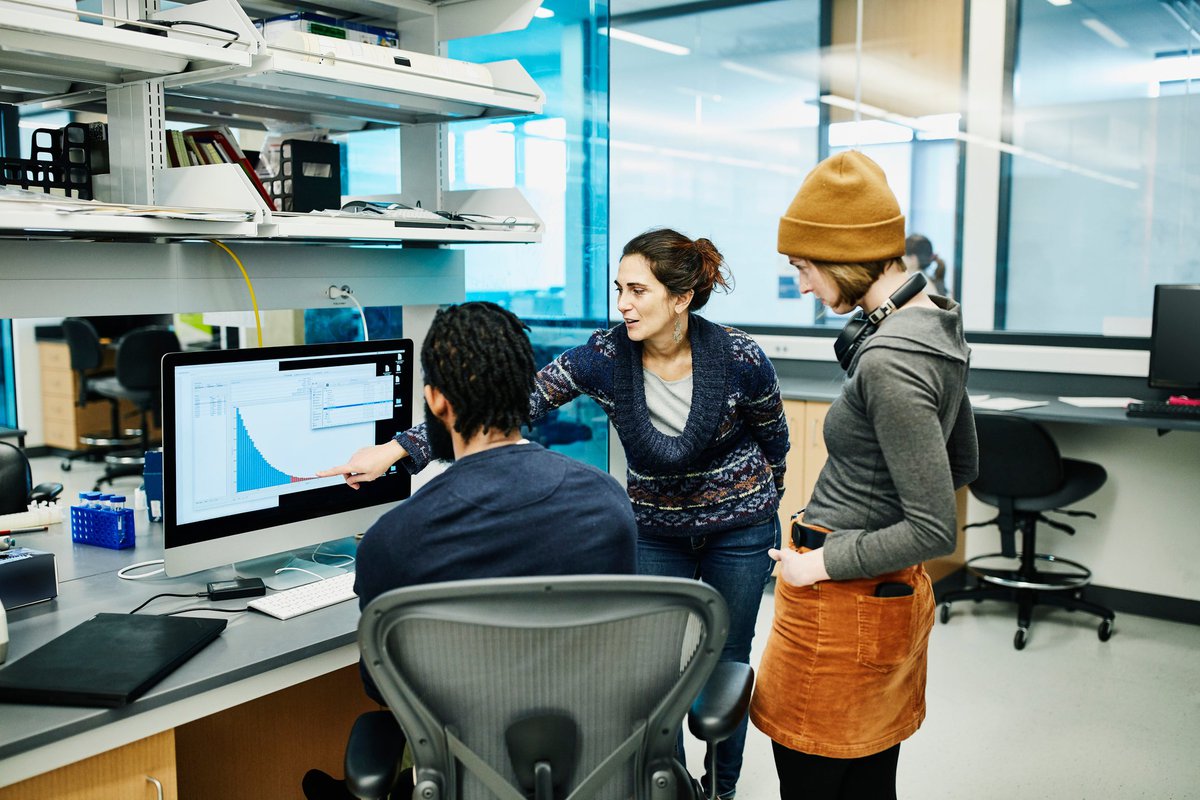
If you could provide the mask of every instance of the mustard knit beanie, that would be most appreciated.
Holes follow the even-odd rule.
[[[809,173],[779,224],[777,249],[786,256],[839,263],[858,263],[899,257],[905,255],[905,219],[880,167],[861,152],[851,150],[834,155],[821,162]]]

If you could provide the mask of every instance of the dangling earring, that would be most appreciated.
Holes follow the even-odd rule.
[[[682,330],[679,315],[677,314],[674,322],[673,335],[673,340],[677,345],[682,339]]]

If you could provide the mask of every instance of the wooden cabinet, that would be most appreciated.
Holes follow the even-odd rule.
[[[180,800],[254,800],[301,797],[301,780],[308,769],[321,769],[334,776],[343,776],[345,745],[354,722],[361,713],[380,709],[364,692],[357,665],[352,665],[175,728]],[[219,768],[214,769],[214,743],[219,743]]]
[[[0,789],[0,800],[175,800],[218,798],[230,800],[301,797],[301,781],[306,771],[315,768],[342,776],[345,747],[352,724],[359,714],[379,708],[363,691],[357,665],[350,665],[329,673],[35,777]]]
[[[115,798],[132,800],[177,800],[174,732],[169,730],[58,769],[0,789],[0,800],[111,800]]]
[[[790,521],[792,514],[805,507],[827,458],[827,452],[823,436],[824,421],[831,404],[823,401],[784,400],[784,412],[787,420],[791,447],[786,460],[785,493],[779,512],[785,544],[790,534]],[[955,552],[949,555],[925,563],[932,580],[936,581],[958,570],[965,562],[965,539],[961,528],[965,524],[967,490],[963,488],[956,493],[956,505],[958,536]]]
[[[111,404],[103,400],[93,401],[82,407],[76,405],[79,389],[79,378],[71,369],[69,351],[65,342],[38,342],[44,437],[47,446],[77,451],[85,447],[79,443],[80,434],[107,433],[111,430]],[[141,419],[139,410],[129,401],[121,401],[119,411],[122,428],[140,428]],[[115,350],[106,350],[102,367],[112,368],[115,360]],[[156,430],[152,427],[151,438],[156,439]]]
[[[827,457],[823,436],[823,423],[831,403],[818,401],[784,400],[784,411],[789,430],[790,448],[786,459],[785,492],[778,514],[786,537],[790,533],[790,517],[805,506]]]

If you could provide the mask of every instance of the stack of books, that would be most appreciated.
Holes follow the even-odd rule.
[[[249,160],[238,144],[237,139],[227,125],[182,130],[166,130],[166,146],[169,167],[182,167],[228,163],[236,164],[241,167],[262,198],[269,210],[278,210]]]

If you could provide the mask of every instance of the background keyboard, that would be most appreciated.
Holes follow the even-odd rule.
[[[1130,403],[1126,407],[1126,416],[1133,417],[1145,417],[1171,419],[1192,420],[1200,421],[1200,406],[1193,405],[1170,404],[1165,401],[1147,401]]]
[[[356,573],[348,572],[258,598],[248,602],[248,607],[284,620],[355,598],[353,587]]]

